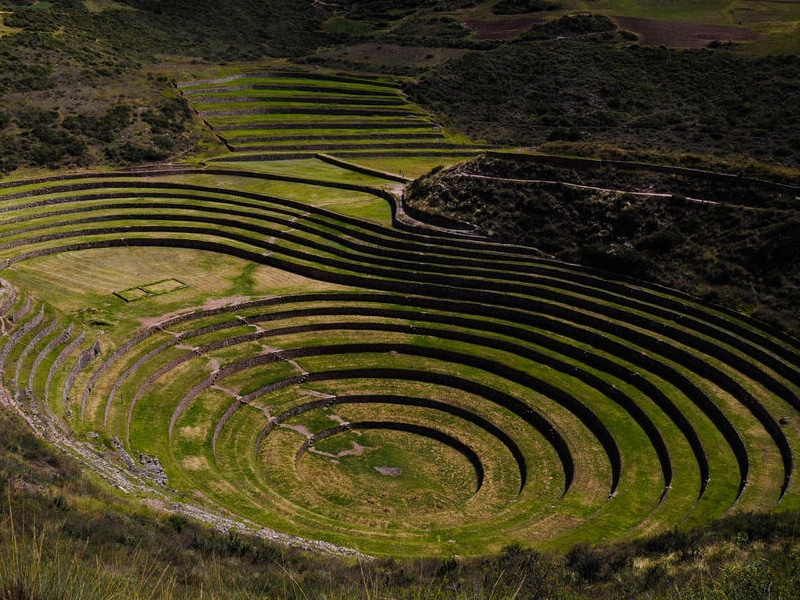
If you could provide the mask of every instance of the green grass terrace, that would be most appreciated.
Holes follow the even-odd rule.
[[[236,157],[221,157],[217,160],[249,161],[307,156],[323,153],[353,157],[426,155],[451,157],[470,156],[480,151],[481,147],[446,131],[421,109],[404,98],[396,83],[386,80],[291,72],[273,72],[235,75],[221,79],[179,82],[178,87],[192,108]]]

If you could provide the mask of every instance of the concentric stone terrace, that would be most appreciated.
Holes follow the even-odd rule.
[[[220,170],[75,175],[6,185],[0,191],[0,259],[5,270],[0,299],[3,377],[11,402],[81,437],[97,432],[98,445],[117,436],[130,455],[158,457],[168,477],[168,487],[261,526],[379,554],[483,553],[515,541],[563,547],[578,540],[605,540],[707,521],[729,512],[798,507],[799,343],[752,320],[670,291],[539,258],[532,250],[457,235],[377,224],[302,202],[249,190],[253,183],[307,186],[334,194],[329,184]],[[23,286],[25,266],[58,259],[64,270],[76,256],[117,256],[122,261],[149,248],[236,260],[294,278],[292,285],[255,289],[224,300],[143,308],[135,324],[99,323],[84,311],[41,300]],[[167,272],[134,288],[107,275],[127,295],[86,296],[85,306],[107,306],[113,314],[193,291],[181,272]],[[389,200],[383,191],[364,188],[352,191]]]

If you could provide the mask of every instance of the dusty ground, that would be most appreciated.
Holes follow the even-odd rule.
[[[618,24],[619,28],[636,33],[639,37],[640,45],[655,46],[663,45],[668,47],[685,48],[698,48],[707,46],[710,42],[717,40],[722,42],[733,41],[754,41],[760,39],[755,33],[742,27],[701,24],[632,17],[614,17],[613,20]]]

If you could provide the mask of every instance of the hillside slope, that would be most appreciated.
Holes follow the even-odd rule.
[[[728,182],[696,176],[624,170],[598,164],[592,169],[576,169],[569,166],[554,166],[545,162],[484,157],[436,172],[413,183],[405,197],[412,208],[476,224],[482,233],[509,241],[531,245],[560,259],[660,283],[754,315],[797,335],[800,329],[796,308],[800,299],[800,265],[796,252],[800,220],[795,202],[799,187],[775,188],[733,178]]]
[[[754,158],[773,164],[796,165],[800,155],[800,119],[795,108],[800,104],[800,58],[794,55],[748,57],[721,50],[677,50],[660,47],[641,47],[607,18],[598,16],[566,17],[533,30],[518,40],[483,53],[474,52],[447,62],[405,89],[415,101],[433,110],[447,125],[497,144],[534,147],[553,141],[585,142],[596,147],[605,145],[644,150]]]
[[[320,29],[326,11],[306,1],[262,2],[247,0],[226,3],[165,1],[85,2],[75,0],[56,3],[34,2],[15,4],[0,2],[5,31],[0,40],[0,175],[24,167],[68,168],[104,164],[120,165],[184,157],[208,141],[192,123],[185,105],[170,88],[170,67],[164,67],[162,62],[219,62],[300,55],[331,40]]]

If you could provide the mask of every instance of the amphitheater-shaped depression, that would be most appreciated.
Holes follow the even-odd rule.
[[[0,311],[3,334],[0,358],[9,400],[98,447],[116,437],[132,456],[157,456],[168,478],[168,487],[258,525],[375,554],[483,553],[514,541],[564,547],[578,540],[605,540],[708,521],[731,511],[796,507],[800,355],[797,342],[746,317],[655,286],[609,278],[590,270],[543,259],[530,250],[449,233],[423,232],[364,219],[247,186],[310,186],[321,196],[342,193],[323,180],[297,180],[219,168],[77,175],[4,184],[0,192],[0,257],[4,270]],[[87,279],[59,299],[48,296],[36,273],[46,273]],[[231,268],[230,286],[199,297],[193,273],[206,268],[211,280]],[[153,267],[155,256],[164,271],[132,284],[125,277],[135,261]],[[380,186],[348,191],[386,202]],[[260,288],[252,275],[257,269],[271,284]],[[108,278],[109,294],[99,292],[101,277]]]

